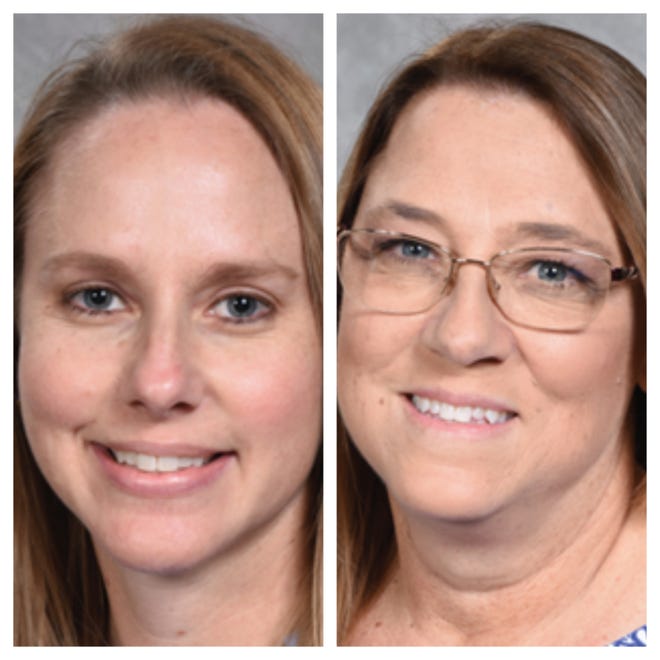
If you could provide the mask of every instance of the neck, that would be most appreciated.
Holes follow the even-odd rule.
[[[108,594],[111,616],[111,635],[113,644],[137,646],[184,645],[188,646],[281,645],[293,625],[301,603],[302,577],[305,573],[307,557],[303,527],[305,516],[305,497],[301,496],[264,530],[233,550],[220,553],[194,568],[172,575],[162,575],[138,571],[120,564],[98,547],[96,551]]]
[[[602,581],[603,569],[607,572],[627,517],[634,478],[632,461],[621,459],[605,474],[601,471],[590,480],[576,485],[558,497],[542,494],[506,508],[480,520],[455,522],[431,519],[406,512],[392,503],[398,550],[398,562],[383,597],[391,602],[399,602],[419,636],[442,638],[444,643],[461,645],[500,644],[524,643],[527,635],[542,641],[546,633],[550,644],[555,644],[564,619],[585,603],[590,588]]]

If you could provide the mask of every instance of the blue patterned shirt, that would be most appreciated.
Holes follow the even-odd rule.
[[[644,625],[636,630],[608,645],[611,646],[647,646],[646,641],[647,627]]]

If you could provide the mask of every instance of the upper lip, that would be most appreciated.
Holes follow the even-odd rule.
[[[93,441],[92,444],[96,444],[101,446],[114,452],[131,452],[159,457],[165,457],[208,458],[216,454],[229,452],[225,450],[214,448],[209,448],[186,443],[155,442],[137,441]]]
[[[514,414],[518,414],[515,408],[507,401],[499,397],[494,397],[487,395],[452,392],[437,388],[428,389],[426,388],[420,388],[404,392],[407,397],[417,396],[423,398],[447,403],[457,407],[465,406],[476,407]]]

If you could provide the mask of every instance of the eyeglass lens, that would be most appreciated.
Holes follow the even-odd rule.
[[[609,290],[611,275],[609,263],[596,255],[563,249],[525,249],[503,252],[486,262],[479,262],[490,272],[489,291],[502,313],[512,321],[521,325],[552,330],[576,330],[585,326],[593,317]],[[461,265],[447,250],[431,243],[405,235],[362,231],[358,230],[345,234],[339,243],[340,276],[345,292],[369,310],[393,314],[413,314],[429,310],[447,293]]]

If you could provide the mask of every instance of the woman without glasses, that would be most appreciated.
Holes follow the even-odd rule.
[[[631,64],[606,47],[572,32],[535,23],[458,32],[404,68],[380,94],[369,115],[341,182],[338,252],[341,284],[338,389],[344,429],[340,438],[339,497],[340,643],[356,645],[570,645],[644,644],[645,635],[645,518],[642,458],[644,447],[645,79]]]
[[[241,27],[209,19],[174,17],[136,27],[53,76],[38,94],[15,150],[16,267],[19,411],[16,444],[16,572],[16,645],[267,645],[320,643],[319,605],[321,212],[320,93],[304,74],[261,37]]]

